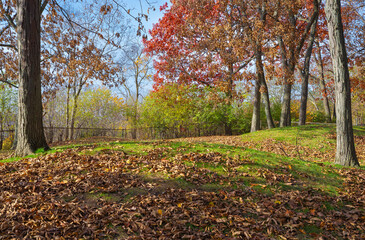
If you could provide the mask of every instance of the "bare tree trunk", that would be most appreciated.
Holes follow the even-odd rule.
[[[302,84],[301,99],[299,113],[299,125],[305,125],[306,121],[307,104],[308,100],[308,84],[310,68],[310,62],[316,33],[318,14],[319,9],[318,2],[319,1],[315,0],[314,3],[315,9],[314,7],[314,12],[313,14],[315,18],[314,22],[311,27],[309,45],[306,52],[304,66],[302,72],[301,70]]]
[[[226,103],[229,107],[227,108],[230,109],[230,107],[233,101],[233,78],[234,72],[233,63],[230,63],[229,66],[229,76],[227,80],[227,84],[226,95],[229,101]],[[231,123],[227,121],[229,119],[227,118],[224,124],[225,130],[225,134],[228,135],[232,135],[233,133],[233,131]]]
[[[4,131],[3,126],[3,119],[1,113],[0,116],[0,150],[2,150],[3,144],[3,129]]]
[[[317,41],[318,53],[317,66],[319,67],[320,73],[320,78],[319,83],[322,94],[324,109],[325,110],[326,122],[331,122],[331,113],[329,101],[327,94],[327,90],[325,81],[324,70],[323,62],[320,48],[319,44]]]
[[[260,104],[261,100],[260,85],[258,78],[255,82],[255,88],[253,102],[253,110],[251,126],[251,132],[254,132],[260,130]]]
[[[74,106],[73,108],[71,117],[70,128],[70,132],[69,136],[70,140],[73,140],[74,139],[74,135],[75,121],[78,104],[77,106],[76,98],[75,100]]]
[[[261,45],[257,44],[256,49],[256,54],[255,52],[256,58],[256,72],[257,78],[260,84],[260,90],[264,90],[263,91],[262,93],[264,102],[266,118],[268,127],[270,129],[275,128],[275,125],[272,116],[271,111],[269,94],[267,85],[266,83],[264,69],[262,61],[262,56]]]
[[[78,89],[75,89],[74,90],[74,104],[71,117],[70,128],[70,134],[69,136],[71,140],[74,139],[74,135],[75,121],[76,115],[78,108],[78,99],[81,93],[82,87],[82,80],[80,80],[80,85]],[[76,86],[74,87],[76,88]],[[76,83],[76,80],[75,81]]]
[[[46,141],[43,128],[42,109],[41,86],[40,55],[40,22],[41,18],[40,13],[40,0],[17,0],[17,26],[18,40],[19,62],[19,88],[18,111],[18,141],[15,152],[16,156],[24,156],[33,153],[39,148],[49,149]]]
[[[327,0],[325,10],[329,34],[331,56],[332,60],[335,83],[336,111],[337,141],[336,156],[335,163],[347,166],[360,166],[356,155],[354,142],[352,121],[351,102],[351,94],[347,56],[341,16],[341,4],[340,0]]]
[[[70,87],[71,86],[67,85],[67,89],[66,104],[66,123],[65,136],[65,140],[68,140],[69,138],[69,132],[68,127],[69,129],[70,113]]]
[[[291,93],[292,85],[289,83],[288,83],[284,85],[284,93],[282,106],[280,120],[280,127],[291,126],[291,116],[290,112],[291,106],[290,108],[291,100]]]

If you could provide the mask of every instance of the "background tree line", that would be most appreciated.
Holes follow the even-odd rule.
[[[16,145],[18,154],[23,155],[41,147],[47,148],[41,128],[44,120],[52,125],[63,124],[69,129],[65,138],[73,138],[75,128],[86,124],[94,125],[98,120],[80,120],[88,114],[81,111],[86,108],[84,101],[103,101],[97,92],[110,99],[122,99],[113,111],[120,112],[119,127],[129,126],[134,129],[146,126],[189,128],[195,124],[209,126],[224,126],[225,134],[231,134],[268,128],[289,126],[296,119],[302,126],[307,120],[331,122],[344,116],[349,121],[343,125],[350,132],[352,114],[357,124],[363,122],[364,80],[364,4],[360,0],[338,1],[326,1],[326,10],[323,2],[317,0],[277,1],[216,1],[174,0],[160,8],[164,15],[150,32],[150,39],[144,38],[144,49],[131,41],[130,26],[123,16],[130,15],[139,23],[138,32],[143,30],[141,18],[148,18],[143,12],[134,17],[124,4],[118,1],[75,1],[72,5],[59,1],[35,1],[34,6],[30,2],[3,0],[0,8],[1,20],[0,44],[2,53],[1,66],[1,81],[11,87],[19,87],[18,110],[18,136],[22,141]],[[151,77],[151,58],[154,59],[154,90],[148,94],[142,89]],[[112,91],[101,88],[95,91],[95,97],[87,98],[92,85],[97,84],[109,87]],[[343,88],[351,98],[354,111],[349,111],[349,98],[338,94]],[[348,55],[339,48],[344,45],[345,38]],[[34,51],[40,54],[31,59],[29,53]],[[345,34],[336,32],[339,25]],[[94,109],[91,115],[98,116],[98,110]],[[342,64],[348,56],[348,67]],[[34,16],[39,16],[39,21],[33,20]],[[335,71],[344,68],[344,73]],[[351,75],[351,90],[348,82]],[[117,118],[112,113],[110,119]],[[25,25],[19,26],[23,19]],[[32,46],[26,45],[33,40]],[[336,63],[336,57],[342,59]],[[33,47],[39,45],[38,50]]]

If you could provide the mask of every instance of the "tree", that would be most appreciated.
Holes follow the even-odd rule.
[[[166,11],[163,18],[156,24],[151,32],[152,39],[145,41],[146,51],[157,56],[154,67],[158,70],[154,77],[155,85],[161,85],[172,81],[182,83],[195,84],[199,86],[209,86],[225,93],[227,106],[231,104],[236,95],[235,88],[236,83],[245,79],[242,70],[248,66],[252,60],[253,56],[246,44],[247,39],[241,22],[235,19],[237,11],[234,7],[236,2],[231,6],[228,1],[173,1],[171,8]],[[232,130],[228,120],[225,124],[226,128],[226,134],[231,134]]]
[[[344,35],[341,14],[341,0],[327,0],[325,8],[328,26],[330,45],[330,50],[332,59],[335,82],[336,112],[337,140],[336,157],[335,162],[342,165],[349,166],[359,166],[355,150],[354,141],[352,122],[351,101],[351,94],[347,55]]]
[[[19,77],[18,116],[18,130],[17,145],[15,151],[16,156],[24,156],[32,153],[39,148],[49,149],[46,141],[43,128],[42,109],[41,82],[40,53],[40,34],[41,6],[39,0],[18,0],[17,5],[17,25],[18,41],[19,63]]]
[[[307,49],[305,54],[304,63],[303,69],[300,70],[300,74],[302,79],[302,83],[301,98],[299,117],[299,125],[305,125],[307,112],[308,91],[309,79],[310,71],[310,67],[312,52],[314,44],[317,27],[318,18],[319,14],[319,4],[317,0],[313,0],[314,5],[314,9],[313,13],[314,21],[311,27],[309,41]]]
[[[2,148],[4,138],[4,134],[3,130],[8,130],[12,128],[14,128],[14,126],[16,122],[16,109],[17,111],[16,102],[16,93],[13,89],[6,85],[2,84],[0,84],[0,151]]]
[[[290,110],[292,86],[295,82],[295,69],[300,55],[311,28],[315,22],[317,13],[315,11],[311,11],[313,1],[276,1],[271,3],[270,14],[274,20],[271,32],[273,36],[276,40],[275,44],[277,44],[282,68],[281,74],[284,87],[282,106],[280,121],[280,127],[289,126],[291,125],[291,119]]]
[[[147,83],[151,81],[152,77],[151,72],[152,74],[152,59],[145,54],[141,45],[137,43],[133,43],[129,48],[125,50],[125,62],[121,62],[119,63],[123,69],[123,82],[119,88],[122,95],[126,101],[125,110],[125,114],[129,121],[132,131],[131,133],[134,140],[137,136],[137,132],[139,115],[139,108],[140,102],[143,97],[143,89]]]

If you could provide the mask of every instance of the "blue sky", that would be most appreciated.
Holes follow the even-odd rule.
[[[131,13],[134,15],[137,15],[139,11],[140,13],[141,8],[140,4],[142,3],[143,13],[147,13],[148,6],[147,1],[153,6],[155,7],[155,11],[149,11],[149,19],[147,22],[143,22],[145,27],[147,30],[152,29],[153,24],[157,23],[160,18],[162,18],[163,14],[160,10],[160,6],[161,6],[166,2],[170,3],[170,1],[168,0],[125,0],[124,2],[128,9],[131,9]]]

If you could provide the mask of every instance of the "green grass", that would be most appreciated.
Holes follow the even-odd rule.
[[[273,139],[277,141],[291,143],[289,144],[297,145],[295,144],[312,148],[320,148],[324,151],[328,150],[332,147],[326,143],[335,143],[335,139],[328,139],[327,136],[337,133],[333,124],[321,124],[319,125],[309,125],[292,127],[288,127],[278,128],[250,133],[244,135],[244,139],[259,143],[264,141],[267,139]],[[356,128],[355,134],[365,134],[360,128]]]
[[[255,189],[270,193],[278,189],[283,190],[297,189],[310,187],[324,191],[332,195],[336,195],[339,187],[343,183],[343,179],[333,170],[334,166],[331,163],[319,164],[312,162],[295,159],[276,154],[238,147],[229,146],[221,144],[198,143],[176,142],[116,142],[106,142],[84,145],[78,144],[56,147],[48,151],[41,149],[37,150],[35,154],[27,156],[23,158],[14,157],[0,161],[1,162],[12,162],[27,158],[32,158],[57,152],[61,152],[70,149],[75,149],[81,154],[92,155],[105,152],[108,155],[108,150],[115,151],[123,151],[129,155],[141,156],[156,151],[155,149],[163,149],[158,153],[163,158],[172,159],[178,154],[200,153],[204,154],[213,153],[220,153],[223,158],[241,159],[243,164],[235,168],[239,173],[246,173],[257,179],[251,179],[241,179],[245,185],[249,186],[253,184]],[[317,147],[322,143],[324,149],[333,147],[325,143],[333,142],[333,139],[328,139],[327,136],[335,134],[335,126],[328,124],[322,125],[312,125],[281,128],[274,129],[245,134],[244,138],[259,144],[269,138],[288,143],[295,144],[299,138],[300,144],[310,147]],[[275,186],[263,189],[261,186],[266,184],[266,180],[260,177],[258,173],[258,169],[266,169],[277,174],[291,174],[298,181],[303,183],[300,187],[287,185],[279,183]],[[214,163],[185,161],[186,165],[209,170],[219,175],[227,176],[227,167],[221,164]],[[365,128],[361,127],[355,127],[355,135],[365,135]],[[158,174],[158,177],[165,179],[170,179],[168,174]],[[146,167],[143,173],[147,177],[151,177],[151,174]],[[189,185],[187,184],[181,184],[182,179],[176,179],[176,185]],[[213,184],[211,188],[221,188]],[[240,179],[232,179],[236,181]]]
[[[183,189],[188,191],[192,190],[212,192],[226,192],[238,191],[258,193],[256,198],[247,201],[259,202],[267,198],[274,204],[287,204],[281,199],[277,200],[277,196],[306,191],[319,196],[333,197],[341,194],[344,189],[345,178],[339,174],[339,170],[347,168],[327,162],[321,163],[314,161],[307,161],[278,154],[261,151],[243,147],[237,147],[220,144],[158,141],[160,142],[106,142],[84,145],[72,145],[56,147],[49,151],[40,150],[24,158],[32,158],[53,153],[73,150],[80,155],[91,155],[108,154],[112,155],[117,151],[122,151],[136,160],[139,171],[128,170],[127,174],[135,174],[144,184],[110,193],[97,190],[82,195],[87,201],[94,202],[101,199],[110,202],[116,202],[133,203],[136,196],[146,196],[151,193],[155,196],[163,193],[168,189]],[[295,145],[299,138],[300,144],[316,149],[321,144],[322,149],[332,149],[334,140],[326,138],[335,133],[334,125],[308,125],[310,126],[290,127],[256,132],[244,135],[244,139],[260,144],[269,138]],[[187,175],[166,171],[156,167],[161,159],[168,163],[178,164],[188,171],[196,171],[200,178],[207,177],[207,181],[197,181],[193,178],[186,177]],[[303,224],[298,235],[298,239],[309,239],[321,234],[323,230],[314,224]],[[339,211],[346,207],[346,203],[338,202],[322,201],[321,205],[324,212]],[[305,206],[294,210],[301,213],[310,214],[312,207]],[[355,135],[365,136],[365,128],[355,128]],[[205,157],[213,153],[215,161],[210,163]],[[19,160],[23,158],[11,158],[0,161],[4,163]],[[219,176],[218,181],[210,180],[208,176]],[[113,159],[117,161],[128,161],[123,157]],[[71,196],[64,201],[70,201],[77,196]],[[199,229],[199,226],[189,225],[193,229]],[[142,159],[149,159],[148,155],[153,160],[147,161]],[[150,169],[158,170],[154,173]],[[71,175],[66,175],[72,180]]]

